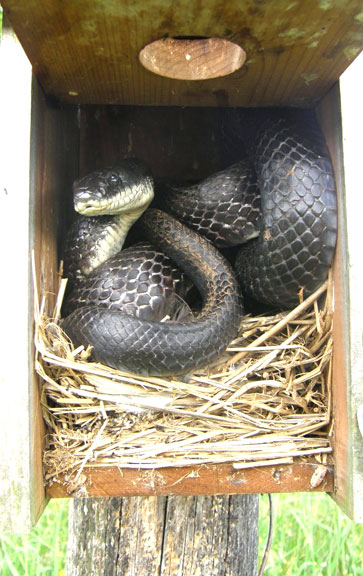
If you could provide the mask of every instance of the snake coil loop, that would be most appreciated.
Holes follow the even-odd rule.
[[[152,177],[140,161],[127,159],[114,169],[93,173],[75,184],[75,207],[86,214],[73,229],[68,245],[68,274],[78,287],[74,292],[72,304],[75,308],[64,320],[63,327],[75,344],[92,345],[94,358],[115,368],[151,375],[169,375],[182,373],[204,366],[225,349],[238,332],[243,310],[239,286],[231,266],[209,240],[222,247],[243,244],[239,249],[234,268],[244,295],[276,307],[284,308],[296,305],[302,291],[306,297],[325,280],[334,255],[337,225],[336,195],[333,170],[327,149],[320,134],[298,133],[283,117],[263,125],[253,143],[253,166],[245,159],[191,187],[170,187],[163,204],[178,220],[161,210],[148,209],[140,219],[146,238],[169,259],[162,265],[168,270],[169,288],[160,281],[161,260],[157,262],[154,254],[146,267],[137,257],[128,282],[107,277],[94,248],[98,244],[102,261],[119,252],[129,227],[149,207],[153,194]],[[203,299],[202,310],[196,315],[180,321],[160,322],[138,313],[134,316],[127,314],[131,291],[138,291],[137,298],[151,309],[159,296],[173,291],[177,282],[171,261],[175,262],[197,287]],[[127,306],[117,310],[104,303],[120,297]],[[121,232],[122,238],[110,248],[108,239]],[[121,284],[129,290],[127,297],[121,296]],[[99,229],[97,238],[91,229],[95,224]],[[136,277],[140,278],[140,287],[135,289]],[[103,301],[101,307],[93,304],[95,300]],[[116,205],[122,200],[121,214]],[[110,188],[112,200],[106,200]]]

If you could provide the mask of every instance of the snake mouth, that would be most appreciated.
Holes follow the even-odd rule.
[[[74,200],[74,207],[75,211],[82,215],[89,216],[95,216],[105,214],[103,213],[111,214],[110,207],[110,203],[100,201],[100,199],[94,199],[96,200],[89,199],[85,200],[85,199]]]
[[[99,207],[91,204],[84,205],[86,204],[78,203],[80,204],[75,204],[75,209],[79,214],[86,215],[97,215],[99,212]]]
[[[99,213],[99,207],[91,205],[86,205],[88,206],[84,206],[76,207],[76,211],[81,214],[86,215],[98,215]]]

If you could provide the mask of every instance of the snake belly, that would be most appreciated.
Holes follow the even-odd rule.
[[[115,368],[146,375],[172,375],[184,373],[206,365],[226,348],[232,339],[237,335],[243,311],[239,287],[232,268],[226,260],[212,244],[170,216],[159,210],[148,210],[141,219],[145,235],[161,250],[176,262],[195,284],[203,299],[202,311],[190,321],[160,323],[141,319],[123,312],[92,306],[84,306],[73,311],[63,322],[62,326],[75,345],[91,345],[94,359]]]
[[[261,206],[262,224],[260,236],[241,248],[236,260],[235,268],[243,293],[255,300],[283,309],[297,305],[301,294],[305,297],[315,291],[327,277],[334,256],[337,231],[337,211],[335,181],[330,157],[322,135],[317,126],[298,129],[284,117],[268,121],[257,135],[254,152],[254,163],[261,195]]]

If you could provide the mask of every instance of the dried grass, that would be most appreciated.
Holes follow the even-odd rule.
[[[75,349],[59,326],[61,304],[66,282],[61,280],[56,306],[51,318],[44,313],[44,299],[40,307],[36,296],[35,317],[36,370],[41,377],[41,402],[47,429],[45,457],[46,481],[50,483],[63,473],[76,480],[87,466],[110,466],[136,468],[156,468],[231,462],[237,469],[272,464],[291,463],[296,456],[315,456],[322,459],[331,451],[329,434],[332,339],[332,286],[330,278],[321,288],[292,311],[271,316],[245,317],[242,321],[238,338],[233,341],[226,352],[206,369],[196,371],[187,378],[144,377],[116,370],[89,361],[90,350]]]

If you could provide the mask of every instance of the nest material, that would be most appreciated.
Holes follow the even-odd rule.
[[[269,316],[245,317],[240,326],[239,336],[213,364],[184,378],[143,377],[120,371],[89,361],[90,350],[75,349],[59,325],[61,303],[66,281],[61,281],[55,311],[51,318],[44,313],[44,304],[35,307],[36,331],[36,370],[41,377],[41,402],[47,429],[45,456],[46,480],[50,484],[62,474],[73,482],[77,480],[85,467],[106,466],[152,469],[160,467],[232,463],[236,469],[273,464],[292,463],[295,457],[315,455],[322,462],[331,450],[329,429],[332,340],[332,286],[330,280],[292,311]]]

